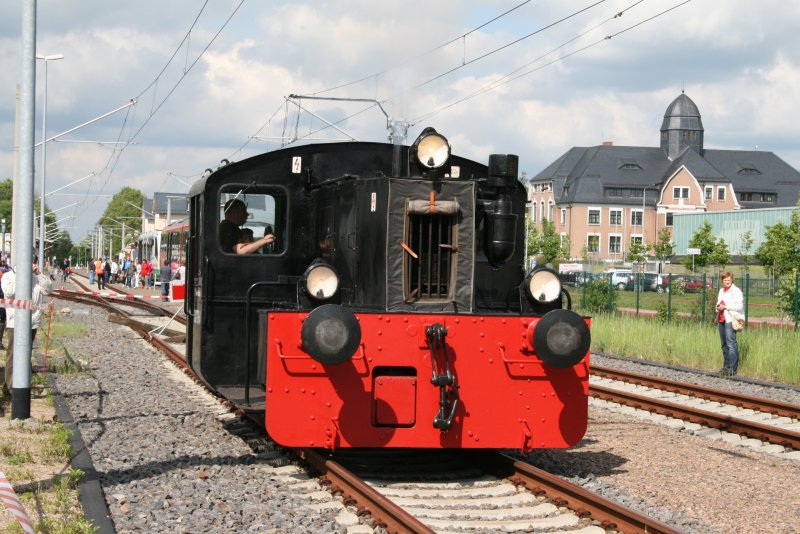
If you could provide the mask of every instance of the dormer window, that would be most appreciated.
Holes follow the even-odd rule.
[[[618,168],[624,170],[642,170],[642,168],[634,159],[628,158],[621,158]]]
[[[755,165],[751,163],[739,163],[739,169],[736,174],[745,175],[757,175],[762,173],[757,169]]]

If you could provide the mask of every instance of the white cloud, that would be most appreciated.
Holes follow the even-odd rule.
[[[247,2],[152,118],[108,174],[74,186],[71,191],[109,195],[128,185],[149,194],[156,190],[187,191],[170,173],[192,176],[234,154],[236,159],[278,146],[277,141],[246,142],[272,116],[273,120],[260,134],[283,134],[283,98],[290,93],[311,94],[367,77],[364,81],[323,94],[344,97],[386,99],[385,108],[393,118],[413,119],[442,108],[520,67],[630,5],[631,1],[612,0],[497,53],[488,53],[588,5],[580,0],[532,2],[439,51],[402,63],[456,37],[514,6],[513,2],[408,1],[403,3],[345,0],[334,2]],[[518,153],[522,169],[532,176],[573,146],[595,145],[610,139],[617,144],[658,146],[658,131],[666,107],[684,88],[702,112],[708,146],[773,150],[794,166],[800,166],[798,93],[800,52],[795,45],[800,18],[800,4],[771,0],[761,2],[697,0],[602,43],[432,116],[411,129],[409,143],[423,126],[434,126],[452,141],[457,153],[485,162],[490,153]],[[190,1],[120,3],[88,0],[75,4],[46,3],[39,8],[38,51],[65,54],[65,60],[49,64],[48,129],[52,135],[116,108],[143,90],[154,79],[184,37],[200,6]],[[109,141],[138,130],[172,89],[240,0],[210,2],[184,45],[155,87],[143,94],[136,107],[79,131],[72,138]],[[10,176],[14,118],[14,85],[21,71],[19,4],[5,1],[0,8],[0,67],[7,75],[0,89],[0,177]],[[95,145],[58,143],[48,148],[48,188],[64,185],[108,164],[109,150]],[[676,3],[643,2],[557,54],[561,56],[643,20]],[[385,141],[385,117],[376,108],[348,119],[341,127],[363,140]],[[104,208],[106,197],[87,197],[76,212],[80,228],[70,231],[77,241],[90,230]],[[366,104],[304,100],[303,104],[327,120],[337,120],[363,109]],[[301,134],[317,129],[322,122],[306,114],[299,120]],[[53,198],[53,208],[73,202],[74,197]],[[454,72],[416,89],[419,84],[453,68]]]

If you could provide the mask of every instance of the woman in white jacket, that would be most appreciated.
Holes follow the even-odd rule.
[[[732,328],[733,314],[742,314],[744,306],[742,291],[733,284],[733,274],[727,271],[720,274],[721,284],[715,308],[718,314],[719,331],[723,356],[723,366],[719,374],[726,376],[732,376],[737,373],[739,358],[739,351],[736,336],[736,331]]]
[[[6,351],[3,390],[7,393],[12,386],[13,366],[14,326],[14,320],[15,312],[14,308],[7,308],[6,328],[8,332]],[[38,263],[33,263],[34,284],[32,291],[32,306],[40,307],[44,302],[44,296],[51,290],[51,282],[48,276],[40,273]],[[12,269],[1,276],[0,283],[6,299],[16,299],[16,273]],[[35,339],[37,329],[41,326],[42,318],[42,311],[34,308],[31,312],[31,342]]]

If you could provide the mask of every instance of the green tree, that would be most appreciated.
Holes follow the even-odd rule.
[[[540,239],[540,250],[542,254],[542,262],[545,264],[552,263],[559,259],[561,252],[561,240],[559,235],[556,231],[554,222],[548,219],[543,219],[542,224],[542,231]]]
[[[6,219],[7,223],[7,232],[11,231],[12,210],[13,198],[13,182],[10,178],[0,182],[0,218]]]
[[[540,244],[540,238],[538,230],[535,226],[534,220],[533,222],[529,217],[526,221],[526,243],[527,257],[534,257],[538,253]]]
[[[626,256],[626,261],[628,261],[637,264],[644,264],[646,257],[648,249],[643,243],[639,242],[632,242]]]
[[[713,234],[713,227],[709,221],[705,221],[702,226],[694,233],[688,244],[688,247],[700,249],[700,255],[690,256],[685,257],[681,262],[688,270],[706,267],[709,262],[709,256],[713,253],[717,243]]]
[[[572,251],[571,239],[570,235],[565,235],[563,240],[561,244],[560,255],[562,259],[568,260],[572,257],[571,249]]]
[[[788,225],[781,222],[767,227],[762,244],[755,252],[755,256],[762,265],[768,267],[774,267],[777,275],[789,274],[800,265],[800,209],[792,213],[791,220]]]
[[[731,261],[731,257],[728,245],[723,238],[719,238],[716,242],[711,252],[708,256],[707,260],[709,264],[718,266],[721,270]]]
[[[742,261],[745,272],[749,272],[749,262],[752,258],[751,252],[754,241],[752,235],[752,231],[748,230],[740,234],[741,244],[739,251],[739,255]]]
[[[669,260],[672,256],[674,252],[674,244],[672,243],[670,230],[664,226],[658,233],[656,242],[651,244],[650,247],[653,251],[657,259],[662,262]]]
[[[122,232],[124,227],[126,246],[141,233],[141,211],[136,207],[142,205],[145,197],[140,191],[129,187],[123,187],[118,193],[113,196],[107,207],[97,224],[103,226],[105,231],[110,231],[112,236],[111,251],[104,251],[114,255],[122,249]]]
[[[51,252],[50,256],[56,256],[58,263],[64,258],[72,256],[74,260],[73,250],[74,246],[71,240],[69,233],[64,230],[60,230],[52,243],[48,243],[48,248]]]

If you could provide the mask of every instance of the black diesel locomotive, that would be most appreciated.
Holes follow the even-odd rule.
[[[266,428],[275,440],[288,446],[337,447],[560,448],[577,442],[586,431],[590,321],[569,310],[569,297],[554,272],[543,267],[526,274],[523,269],[525,189],[517,178],[518,156],[491,155],[488,166],[452,155],[446,138],[428,127],[411,146],[356,142],[290,147],[223,166],[191,187],[185,311],[189,317],[187,358],[196,372],[216,390],[247,410],[264,410]],[[230,241],[248,243],[272,235],[253,253],[237,254]],[[229,212],[241,201],[248,211],[237,220]]]

